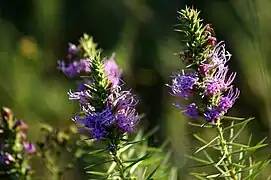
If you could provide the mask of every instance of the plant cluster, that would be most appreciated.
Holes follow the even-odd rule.
[[[84,34],[80,39],[78,44],[69,43],[67,55],[63,60],[58,61],[58,69],[74,81],[77,88],[72,88],[67,93],[69,99],[76,102],[78,106],[78,111],[72,114],[73,124],[65,129],[58,129],[44,123],[41,128],[41,138],[35,143],[30,143],[27,139],[26,133],[28,126],[24,121],[16,119],[9,108],[2,107],[0,129],[0,177],[12,179],[29,180],[35,172],[30,163],[31,157],[40,158],[47,170],[49,179],[58,180],[64,177],[65,172],[75,167],[77,160],[84,160],[86,166],[84,170],[90,179],[118,179],[122,180],[145,179],[168,179],[173,180],[177,179],[178,170],[171,162],[171,152],[168,141],[162,143],[160,147],[151,147],[148,142],[149,138],[155,134],[157,129],[147,133],[137,126],[141,118],[135,107],[139,103],[131,89],[125,89],[126,85],[122,79],[122,70],[115,61],[116,55],[105,56],[90,36]],[[171,77],[172,83],[167,85],[170,89],[170,94],[184,102],[173,104],[186,116],[193,121],[187,123],[202,130],[213,131],[214,137],[206,138],[198,133],[191,133],[201,145],[195,148],[192,155],[185,155],[190,159],[189,163],[201,163],[190,168],[206,168],[202,171],[189,171],[196,179],[210,179],[243,180],[256,179],[262,169],[270,163],[270,158],[260,161],[254,160],[254,151],[266,146],[264,139],[255,145],[252,144],[252,135],[248,138],[248,142],[243,143],[238,139],[242,131],[253,118],[246,119],[226,116],[226,114],[233,106],[241,91],[233,86],[233,82],[236,76],[235,72],[231,73],[228,65],[231,55],[225,48],[225,43],[217,41],[213,29],[209,23],[205,25],[199,17],[199,12],[192,8],[185,8],[179,12],[180,28],[176,30],[182,33],[184,49],[179,54],[181,62],[186,67],[173,73]]]

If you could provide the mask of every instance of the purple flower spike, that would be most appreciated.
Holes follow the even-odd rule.
[[[218,108],[212,108],[208,107],[206,112],[204,114],[205,119],[210,122],[215,123],[216,123],[216,121],[220,118],[222,114],[220,112]]]
[[[216,45],[214,50],[213,51],[210,56],[213,64],[215,66],[225,65],[230,59],[231,58],[231,54],[227,51],[225,49],[225,45],[222,40],[222,42],[220,42]]]
[[[239,96],[240,94],[240,92],[237,88],[235,92],[234,93],[233,88],[231,88],[228,93],[227,96],[222,96],[219,101],[219,109],[222,111],[227,112],[229,108],[230,109],[232,107],[235,101]]]
[[[198,109],[195,103],[193,103],[189,105],[185,108],[185,112],[183,114],[188,117],[192,119],[196,119],[198,116]]]
[[[132,91],[121,91],[121,89],[120,87],[116,87],[113,92],[109,97],[109,102],[116,108],[117,124],[120,129],[124,132],[131,132],[134,130],[134,126],[138,123],[139,119],[138,113],[136,111],[135,107],[137,103],[136,99],[135,101],[135,96],[130,92]]]
[[[234,81],[236,74],[237,73],[232,73],[228,79],[226,81],[226,76],[228,71],[228,67],[220,66],[219,66],[216,72],[213,77],[210,77],[206,79],[204,83],[205,83],[206,89],[205,88],[205,93],[209,95],[214,95],[220,93],[230,87],[232,82]]]
[[[80,107],[84,107],[82,106],[86,107],[86,105],[87,105],[91,102],[92,96],[90,90],[85,90],[72,92],[70,89],[67,94],[68,94],[70,100],[78,100],[80,104],[79,103]],[[94,108],[89,107],[91,111]]]
[[[97,125],[96,127],[92,129],[91,133],[93,138],[97,140],[98,140],[102,139],[106,137],[108,133],[104,127]]]
[[[109,58],[111,59],[105,60],[104,61],[104,67],[105,73],[106,73],[109,80],[112,84],[113,87],[116,87],[119,83],[122,72],[123,71],[119,68],[114,59],[115,59],[115,54],[114,54]]]
[[[71,78],[75,77],[76,76],[79,74],[84,73],[89,73],[90,71],[90,60],[88,59],[82,59],[79,61],[74,61],[66,65],[64,61],[58,61],[59,66],[58,67],[64,74]]]
[[[172,81],[172,85],[170,86],[172,89],[172,95],[175,96],[180,96],[184,98],[188,98],[191,94],[191,90],[192,91],[195,84],[197,83],[198,79],[196,75],[197,74],[191,74],[181,75],[178,73],[176,73],[173,77],[175,78]]]
[[[76,121],[79,123],[83,124],[85,129],[88,131],[90,130],[91,134],[92,134],[93,138],[98,139],[104,138],[106,135],[107,133],[108,135],[107,128],[108,128],[112,126],[116,120],[116,118],[115,113],[114,115],[109,107],[106,108],[106,109],[101,112],[91,112],[88,114],[83,118],[80,117],[76,115],[74,119]]]
[[[135,125],[138,123],[139,119],[139,118],[138,114],[137,114],[135,109],[133,108],[128,107],[128,108],[122,110],[118,112],[117,119],[118,117],[117,123],[120,129],[125,132],[133,132],[134,130]]]
[[[34,144],[28,142],[24,142],[24,148],[26,152],[27,153],[31,154],[35,152],[36,150],[35,146],[34,145]]]

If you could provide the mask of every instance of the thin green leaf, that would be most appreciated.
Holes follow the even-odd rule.
[[[263,169],[270,163],[270,160],[266,160],[268,161],[261,162],[263,163],[255,170],[254,171],[252,174],[244,178],[244,180],[251,179],[255,179],[256,177],[261,171]]]
[[[188,158],[196,161],[202,163],[206,164],[210,164],[210,162],[203,159],[192,156],[187,155],[183,155]],[[212,162],[211,161],[211,163],[212,163]]]
[[[193,122],[188,122],[189,125],[196,127],[200,127],[213,128],[213,126],[209,125],[210,126],[206,125],[206,123],[202,124],[192,123]]]
[[[258,149],[254,149],[256,150],[252,150],[251,152],[245,152],[245,153],[242,159],[239,160],[238,163],[246,159],[247,158],[251,157],[251,155]],[[261,140],[261,141],[256,144],[257,145],[255,146],[260,145],[266,140],[266,136],[265,138]],[[249,139],[249,143],[250,145],[251,138]]]
[[[102,162],[101,162],[90,165],[84,168],[85,169],[89,169],[98,165],[105,164],[106,163],[113,162],[113,160],[107,160]]]
[[[203,150],[205,150],[207,148],[214,142],[218,139],[218,136],[216,137],[208,143],[203,146],[197,150],[194,154],[196,154],[202,151]]]
[[[177,175],[178,171],[177,168],[173,168],[175,167],[171,168],[168,180],[177,180]]]
[[[242,149],[234,151],[231,153],[229,154],[234,154],[242,152],[250,151],[254,151],[263,147],[267,146],[269,144],[260,144],[262,145],[257,145],[255,146]]]
[[[247,124],[250,120],[246,120],[245,122],[237,132],[234,136],[234,138],[233,136],[230,140],[231,142],[235,140],[243,130]]]
[[[207,144],[209,143],[196,134],[193,134],[194,137],[201,142],[205,144]],[[216,147],[212,147],[215,148],[213,149],[220,150],[220,149]]]
[[[107,150],[109,149],[107,148],[105,149],[101,149],[92,151],[88,153],[89,155],[98,154]]]
[[[214,163],[214,161],[211,157],[207,152],[207,151],[204,150],[203,152],[206,157],[210,162]],[[217,170],[223,174],[225,174],[225,173],[216,163],[214,166]]]
[[[244,151],[240,152],[239,156],[239,160],[243,158],[244,152],[242,152]],[[242,178],[242,174],[240,173],[238,173],[238,176],[240,180]],[[243,168],[242,167],[237,170],[240,171],[243,169]],[[240,164],[241,164],[245,163],[241,161]],[[243,150],[243,147],[240,148]],[[245,167],[244,166],[244,168],[245,168]]]
[[[127,145],[133,144],[137,144],[146,140],[145,138],[141,140],[128,142],[123,144],[124,146]]]
[[[221,176],[221,173],[216,173],[218,174],[209,175],[205,177],[209,179],[210,178],[216,178]]]
[[[146,179],[148,180],[152,180],[151,179],[156,172],[160,166],[162,164],[159,164],[148,176]]]
[[[254,164],[253,164],[249,167],[244,168],[241,170],[236,172],[236,173],[240,173],[248,171],[255,168],[256,170],[258,165],[259,166],[262,162],[260,162],[262,161],[258,162]]]
[[[147,139],[154,134],[159,130],[159,127],[157,126],[155,127],[144,135],[143,138],[146,139]]]
[[[91,174],[101,176],[107,177],[109,175],[107,173],[94,171],[86,171],[87,174]]]
[[[237,147],[248,148],[250,146],[246,145],[237,143],[231,143],[229,142],[225,144]]]
[[[193,172],[189,174],[201,180],[206,180],[207,179],[206,176],[208,174],[204,173],[197,173]]]
[[[159,157],[153,156],[152,157],[141,162],[141,165],[144,166],[155,164],[156,164],[161,161],[162,161],[164,157],[162,156],[157,156]]]
[[[244,124],[246,124],[255,118],[250,118],[248,119],[242,121],[242,122],[234,124],[235,125],[231,125],[229,126],[224,128],[223,131],[226,131],[236,127],[241,126]]]
[[[107,174],[111,174],[114,170],[117,164],[115,163],[117,162],[112,162],[110,166],[107,171]]]
[[[219,166],[223,161],[226,157],[226,154],[223,154],[223,155],[220,159],[216,165],[217,166]]]
[[[152,153],[149,153],[147,154],[142,157],[137,159],[126,167],[125,167],[124,171],[125,171],[129,168],[136,164],[137,163],[146,159],[152,156],[150,154]]]
[[[246,119],[246,118],[233,117],[229,116],[224,116],[222,117],[223,121],[225,118],[225,120],[229,120],[242,121]],[[254,117],[250,117],[252,118],[248,118],[251,119],[256,119]]]
[[[235,163],[232,163],[232,165],[238,168],[245,168],[247,166],[239,164]]]
[[[215,165],[216,163],[217,162],[212,162],[212,163],[200,165],[192,166],[186,168],[192,169],[195,168],[199,168],[209,166]]]

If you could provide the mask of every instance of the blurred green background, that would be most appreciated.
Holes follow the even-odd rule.
[[[115,51],[117,56],[116,60],[124,70],[124,78],[128,86],[132,87],[140,100],[139,112],[147,114],[141,125],[149,129],[157,125],[161,127],[159,132],[153,142],[158,144],[167,137],[170,138],[173,151],[175,164],[181,169],[180,174],[185,180],[187,160],[183,156],[186,145],[190,146],[185,135],[189,130],[186,125],[186,119],[171,105],[175,100],[168,93],[169,89],[164,84],[169,83],[171,72],[183,66],[175,54],[181,50],[181,36],[174,31],[174,25],[178,23],[177,18],[177,11],[187,5],[191,5],[202,11],[201,15],[205,22],[213,24],[218,40],[225,40],[228,49],[233,55],[232,59],[229,64],[233,71],[237,71],[238,75],[235,83],[241,90],[241,96],[229,114],[244,117],[255,116],[256,120],[249,125],[246,134],[254,133],[255,141],[267,136],[271,136],[270,130],[271,124],[271,82],[270,78],[271,72],[271,25],[271,2],[267,0],[139,0],[83,0],[79,1],[63,0],[0,0],[0,105],[12,108],[17,117],[26,120],[31,126],[29,132],[30,139],[34,141],[39,139],[38,127],[41,122],[45,122],[60,128],[71,123],[72,112],[76,111],[77,105],[68,100],[67,91],[76,85],[56,69],[57,61],[65,56],[68,42],[76,43],[79,38],[84,32],[90,34],[108,56]],[[270,167],[264,171],[262,178],[267,177],[270,173]],[[266,151],[261,152],[262,157],[266,156],[269,146]],[[78,179],[70,176],[64,179]]]

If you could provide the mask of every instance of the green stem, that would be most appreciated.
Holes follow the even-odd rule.
[[[216,124],[217,131],[219,136],[219,143],[221,147],[221,152],[222,156],[225,155],[226,160],[225,164],[229,167],[229,171],[231,178],[231,179],[236,180],[238,180],[238,177],[236,173],[235,168],[233,165],[232,161],[232,157],[230,153],[229,152],[229,146],[228,148],[227,143],[225,139],[224,140],[223,132],[223,128],[221,126],[221,120],[219,119]]]
[[[124,173],[124,166],[120,158],[117,153],[117,151],[113,150],[115,151],[111,151],[113,159],[117,165],[119,171],[120,177],[124,180],[126,179]]]

